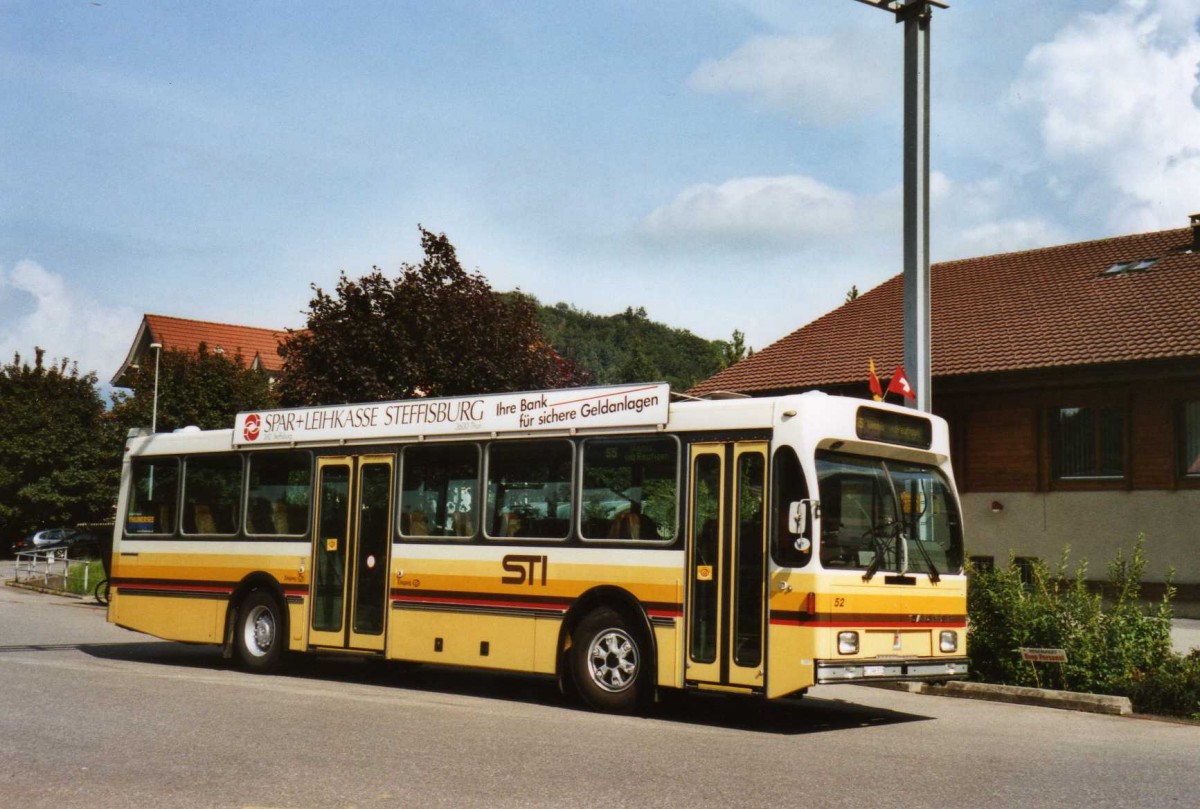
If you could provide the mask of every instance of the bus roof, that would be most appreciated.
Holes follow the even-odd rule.
[[[943,420],[899,406],[813,392],[775,397],[672,401],[666,383],[565,389],[530,392],[259,411],[238,414],[233,429],[200,431],[194,427],[150,436],[131,436],[126,449],[132,455],[168,453],[217,452],[239,449],[351,445],[422,441],[433,438],[444,440],[602,434],[620,432],[769,430],[800,416],[796,423],[823,423],[835,433],[854,432],[855,415],[863,409],[895,413],[897,418],[932,420],[937,445],[946,439]]]

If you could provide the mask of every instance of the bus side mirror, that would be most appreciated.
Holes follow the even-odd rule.
[[[789,532],[795,535],[806,535],[813,521],[820,516],[820,504],[818,500],[809,499],[790,502],[789,508]]]

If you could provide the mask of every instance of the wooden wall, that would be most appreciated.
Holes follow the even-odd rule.
[[[1066,371],[1063,378],[1034,387],[1007,387],[993,392],[953,389],[935,394],[935,410],[950,421],[956,477],[963,492],[1029,492],[1105,490],[1169,490],[1200,487],[1199,479],[1183,477],[1179,472],[1179,447],[1182,440],[1181,403],[1200,400],[1200,377],[1115,379],[1102,385],[1089,378],[1073,386]],[[1056,408],[1077,406],[1118,406],[1125,411],[1125,475],[1123,480],[1054,480],[1051,469],[1051,420]]]

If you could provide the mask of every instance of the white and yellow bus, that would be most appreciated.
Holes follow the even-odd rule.
[[[966,586],[961,522],[944,421],[900,407],[814,393],[772,398],[672,401],[667,385],[653,384],[239,413],[233,429],[132,436],[127,442],[115,531],[109,621],[125,627],[176,641],[218,644],[252,670],[270,670],[287,651],[333,653],[551,675],[598,710],[633,711],[664,688],[708,689],[778,698],[824,683],[949,679],[965,675]]]

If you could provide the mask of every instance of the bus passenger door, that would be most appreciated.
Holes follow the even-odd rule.
[[[392,456],[318,458],[318,494],[314,536],[309,643],[316,646],[375,651],[384,650],[393,508],[392,501],[394,460]]]
[[[688,653],[686,681],[691,684],[760,689],[764,686],[763,668],[766,572],[766,519],[765,502],[768,443],[764,442],[693,444],[690,451],[688,544],[687,635]]]

